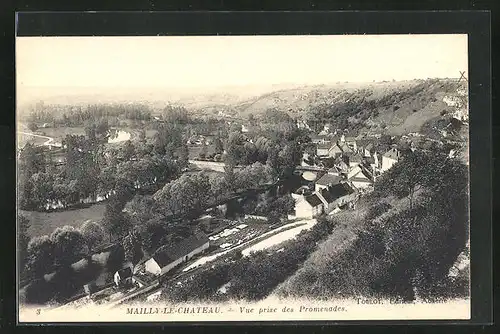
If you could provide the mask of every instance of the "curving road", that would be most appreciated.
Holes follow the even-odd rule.
[[[27,132],[19,131],[17,132],[20,134],[36,137],[41,138],[43,138],[47,140],[41,145],[50,146],[51,144],[54,140],[54,138],[46,136],[36,134]]]

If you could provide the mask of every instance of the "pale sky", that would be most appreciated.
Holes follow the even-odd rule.
[[[193,37],[16,37],[16,63],[18,88],[27,87],[73,87],[112,88],[153,87],[160,88],[219,87],[249,85],[292,84],[309,85],[334,83],[338,81],[365,82],[388,80],[404,80],[433,77],[460,77],[459,71],[467,71],[467,35],[354,35],[326,36],[217,36]]]

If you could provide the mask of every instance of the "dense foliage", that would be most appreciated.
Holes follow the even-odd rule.
[[[357,218],[367,220],[367,228],[360,233],[353,245],[335,256],[328,256],[328,247],[323,247],[311,261],[306,262],[304,269],[298,272],[280,292],[284,295],[301,296],[313,296],[318,298],[368,296],[408,300],[421,299],[450,298],[461,292],[463,297],[468,294],[468,289],[456,290],[453,281],[447,274],[460,253],[465,250],[468,233],[468,174],[467,167],[457,160],[448,157],[445,152],[409,152],[404,158],[376,182],[375,192],[370,199],[373,206],[365,217]],[[390,204],[385,201],[394,198]]]

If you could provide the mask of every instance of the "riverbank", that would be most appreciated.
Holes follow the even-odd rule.
[[[66,225],[69,225],[77,228],[87,220],[95,221],[99,221],[104,217],[105,207],[105,203],[99,203],[82,208],[63,210],[65,211],[43,212],[29,211],[19,210],[19,213],[27,217],[30,221],[30,225],[28,232],[29,237],[33,237],[45,235],[49,235],[58,227],[62,227]]]

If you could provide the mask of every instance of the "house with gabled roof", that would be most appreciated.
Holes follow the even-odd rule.
[[[342,170],[343,172],[347,172],[349,168],[349,167],[345,162],[343,159],[340,158],[336,161],[335,166],[336,166]]]
[[[370,142],[362,146],[358,146],[358,152],[364,157],[371,157],[374,152],[374,147],[372,143]]]
[[[302,129],[309,129],[310,131],[310,127],[309,124],[304,120],[300,119],[296,121],[296,124],[297,128]]]
[[[363,160],[362,156],[359,154],[356,153],[352,154],[348,154],[344,155],[344,158],[347,165],[348,163],[349,168],[352,168],[358,166]]]
[[[192,236],[172,245],[166,245],[159,248],[150,259],[145,262],[145,271],[152,274],[159,276],[164,274],[176,267],[182,263],[187,261],[194,256],[209,248],[209,239],[204,235],[198,234]]]
[[[332,141],[332,140],[331,136],[327,135],[311,135],[310,138],[311,138],[311,142],[316,144],[323,143],[331,143]]]
[[[296,201],[295,206],[295,216],[298,218],[312,218],[322,214],[324,209],[323,203],[317,195],[318,194],[313,194],[306,196],[300,196],[294,197]]]
[[[327,173],[331,175],[337,176],[341,176],[343,172],[341,168],[337,166],[333,166],[332,168],[328,169]]]
[[[332,146],[330,142],[327,142],[323,143],[318,143],[316,146],[316,155],[320,157],[325,157],[329,155],[329,151]]]
[[[357,142],[355,138],[353,137],[345,137],[343,134],[340,138],[340,142],[343,144],[345,144],[349,147],[354,151],[357,151]]]
[[[381,168],[380,162],[378,156],[379,156],[377,152],[374,152],[372,156],[370,157],[365,157],[364,160],[366,165],[370,167],[373,171],[378,170]]]
[[[359,166],[354,166],[356,167],[351,168],[347,174],[347,178],[348,180],[353,177],[353,176],[361,171],[361,167],[358,165]]]
[[[343,154],[351,154],[355,152],[344,142],[339,142],[339,144],[338,144]]]
[[[339,143],[336,143],[330,147],[327,153],[328,156],[331,157],[336,158],[342,155],[343,152],[341,148],[338,144]]]
[[[316,193],[317,195],[323,203],[324,207],[324,212],[329,213],[337,208],[346,204],[353,201],[356,197],[356,192],[347,182],[342,182],[326,188],[322,189]]]
[[[116,286],[120,287],[121,286],[125,286],[132,283],[132,279],[133,275],[132,265],[131,264],[115,272],[113,279],[116,285]]]
[[[360,168],[355,172],[357,173],[353,173],[349,179],[349,181],[355,188],[360,189],[365,189],[370,187],[373,186],[374,181],[373,180],[373,176],[364,168]]]
[[[343,180],[343,177],[339,175],[335,175],[328,173],[326,173],[315,182],[315,191],[320,191],[320,190],[339,183]]]
[[[400,151],[396,148],[392,148],[384,154],[382,155],[381,172],[384,172],[391,168],[394,164],[398,162],[401,157],[401,155]]]

